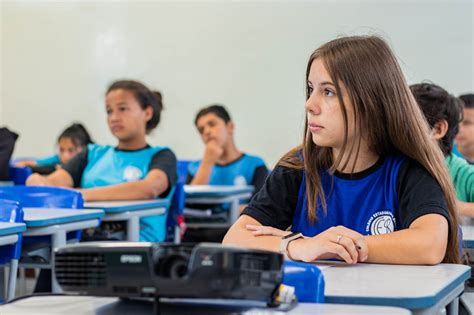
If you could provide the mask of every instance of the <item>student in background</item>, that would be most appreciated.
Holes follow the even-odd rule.
[[[212,105],[202,109],[196,114],[195,125],[200,134],[205,147],[203,156],[201,160],[191,163],[188,167],[188,177],[187,182],[191,185],[253,185],[256,192],[261,188],[268,174],[268,170],[264,162],[260,157],[244,153],[237,148],[234,138],[234,134],[235,126],[227,110],[222,105]]]
[[[34,160],[26,160],[17,162],[15,166],[24,167],[32,167],[34,171],[39,171],[39,173],[52,173],[57,166],[67,164],[70,160],[84,149],[88,144],[92,144],[93,142],[86,128],[81,123],[74,123],[63,131],[59,136],[57,140],[57,144],[59,152],[58,154],[45,158]]]
[[[237,148],[234,138],[235,125],[225,107],[218,105],[212,105],[200,110],[195,117],[195,124],[205,146],[204,154],[201,160],[193,162],[188,165],[188,172],[187,183],[191,185],[253,185],[256,193],[261,188],[268,174],[268,170],[264,162],[260,157],[244,153]],[[221,242],[228,228],[187,228],[183,240],[189,242]],[[223,222],[227,222],[229,204],[217,205],[187,204],[187,207],[197,209],[210,209],[214,215],[214,219],[219,219]],[[188,215],[185,220],[189,223],[193,223],[193,218]]]
[[[161,95],[157,92],[152,92],[140,82],[132,81],[116,81],[107,89],[105,109],[107,114],[107,122],[111,132],[119,142],[116,146],[104,145],[89,145],[64,166],[48,176],[33,174],[27,180],[27,185],[43,185],[80,188],[85,201],[151,199],[160,196],[165,198],[177,181],[176,158],[173,152],[165,147],[151,147],[146,140],[146,135],[159,125],[162,107]],[[162,241],[165,236],[165,227],[166,219],[162,216],[153,216],[140,219],[140,240],[147,241]]]
[[[466,94],[459,97],[464,103],[463,117],[463,121],[461,122],[458,135],[456,137],[457,149],[462,156],[472,165],[474,162],[474,94]]]
[[[455,205],[455,196],[442,154],[434,141],[430,139],[429,128],[411,93],[396,59],[389,47],[382,39],[374,36],[355,36],[340,38],[329,42],[316,49],[309,59],[306,75],[306,122],[303,143],[285,155],[224,238],[224,243],[283,252],[291,259],[309,262],[318,259],[336,258],[351,263],[364,262],[406,264],[436,264],[442,262],[459,263],[458,226]]]
[[[438,141],[440,147],[446,159],[446,161],[457,195],[457,208],[460,214],[474,218],[474,166],[469,165],[465,160],[457,156],[452,152],[454,140],[458,132],[463,113],[463,104],[461,100],[455,97],[442,88],[434,84],[426,83],[411,85],[410,88],[418,104],[422,110],[430,126],[432,138]]]

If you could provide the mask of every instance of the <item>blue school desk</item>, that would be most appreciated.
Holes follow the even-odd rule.
[[[5,315],[36,314],[61,315],[65,314],[74,315],[88,315],[92,314],[101,315],[127,315],[131,314],[140,315],[155,315],[153,304],[149,301],[134,301],[120,300],[116,298],[93,297],[83,296],[31,296],[0,307],[0,314]],[[339,314],[352,315],[359,314],[378,315],[382,314],[387,315],[409,315],[409,311],[401,308],[391,307],[351,305],[301,303],[288,312],[277,311],[273,309],[268,309],[240,306],[228,307],[224,309],[217,309],[198,302],[185,304],[178,304],[170,302],[160,305],[160,315],[166,315],[171,314],[175,315],[186,314],[200,315],[221,314],[271,315],[282,314],[298,315],[319,314],[332,315]]]
[[[100,222],[101,217],[105,214],[100,210],[87,210],[52,208],[31,208],[25,207],[24,209],[24,221],[28,229],[24,233],[24,237],[35,236],[51,236],[51,257],[53,257],[54,249],[66,245],[66,236],[67,232],[80,230],[97,226]],[[52,275],[52,293],[60,292],[60,288],[55,278],[53,270]],[[35,267],[27,264],[22,264],[23,267]],[[53,268],[50,265],[45,268]]]
[[[170,204],[170,199],[161,199],[145,200],[119,201],[90,202],[84,203],[84,208],[89,209],[100,209],[105,212],[105,216],[102,221],[126,221],[127,227],[127,241],[139,241],[140,228],[139,223],[140,218],[149,216],[166,214],[166,210]]]
[[[24,232],[26,229],[26,224],[22,223],[0,222],[0,246],[11,245],[18,243],[19,238],[18,234]],[[6,296],[6,300],[13,298],[14,294],[14,289],[16,285],[16,274],[17,268],[13,266],[9,266],[11,271],[8,279],[9,283],[8,288],[8,296]],[[4,281],[4,272],[2,269],[0,272],[0,301],[2,300],[5,294]],[[10,263],[14,263],[18,264],[18,260],[15,260],[15,262],[11,261]],[[3,265],[1,267],[3,270]]]
[[[326,264],[317,264],[322,270],[325,282],[325,303],[395,306],[409,309],[415,314],[439,314],[440,310],[447,307],[448,314],[457,314],[459,297],[464,290],[464,281],[470,277],[471,270],[469,266],[452,264],[441,264],[434,266],[363,264],[349,265],[342,263],[330,263]]]
[[[235,186],[213,185],[185,185],[184,187],[186,203],[203,204],[222,204],[229,203],[231,204],[230,209],[229,224],[225,224],[228,226],[233,223],[238,219],[240,212],[240,200],[250,198],[254,190],[254,186]],[[189,226],[197,227],[197,224],[189,224]],[[209,224],[205,224],[205,226],[209,226]]]

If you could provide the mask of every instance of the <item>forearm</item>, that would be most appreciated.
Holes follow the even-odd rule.
[[[229,229],[223,240],[223,244],[231,245],[235,245],[248,248],[261,249],[279,252],[279,246],[281,241],[281,237],[277,236],[254,236],[251,231],[247,230],[246,227],[247,224],[260,225],[260,223],[252,218],[244,215],[240,217],[236,223]]]
[[[201,164],[191,182],[190,185],[207,185],[209,182],[210,177],[214,163],[204,160],[203,160]]]
[[[462,215],[469,217],[474,218],[474,203],[464,202],[458,200],[456,203],[458,212],[461,216]]]
[[[405,264],[422,264],[433,265],[441,262],[445,254],[447,243],[447,232],[445,236],[440,232],[441,235],[432,235],[414,228],[410,228],[391,233],[380,235],[365,236],[369,249],[369,253],[367,262],[376,263]]]
[[[99,201],[122,200],[144,200],[156,198],[159,194],[166,189],[157,189],[148,183],[142,180],[142,181],[131,182],[102,187],[98,187],[86,189],[81,190],[85,201]]]
[[[59,169],[51,174],[46,176],[42,176],[36,173],[33,174],[27,178],[26,185],[33,186],[46,186],[67,187],[72,188],[74,184],[72,178],[69,173],[62,169]]]

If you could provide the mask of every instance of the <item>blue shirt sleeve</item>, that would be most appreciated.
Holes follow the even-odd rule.
[[[55,154],[57,155],[50,156],[45,158],[39,159],[36,160],[37,165],[40,166],[56,165],[61,163],[59,157],[59,155]]]

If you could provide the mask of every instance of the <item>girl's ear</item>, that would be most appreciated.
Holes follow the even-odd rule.
[[[144,110],[145,114],[145,118],[146,122],[150,121],[153,116],[154,112],[152,106],[147,106]]]
[[[442,119],[435,124],[432,130],[432,137],[437,140],[441,139],[445,136],[447,132],[449,127],[448,122],[444,119]]]

